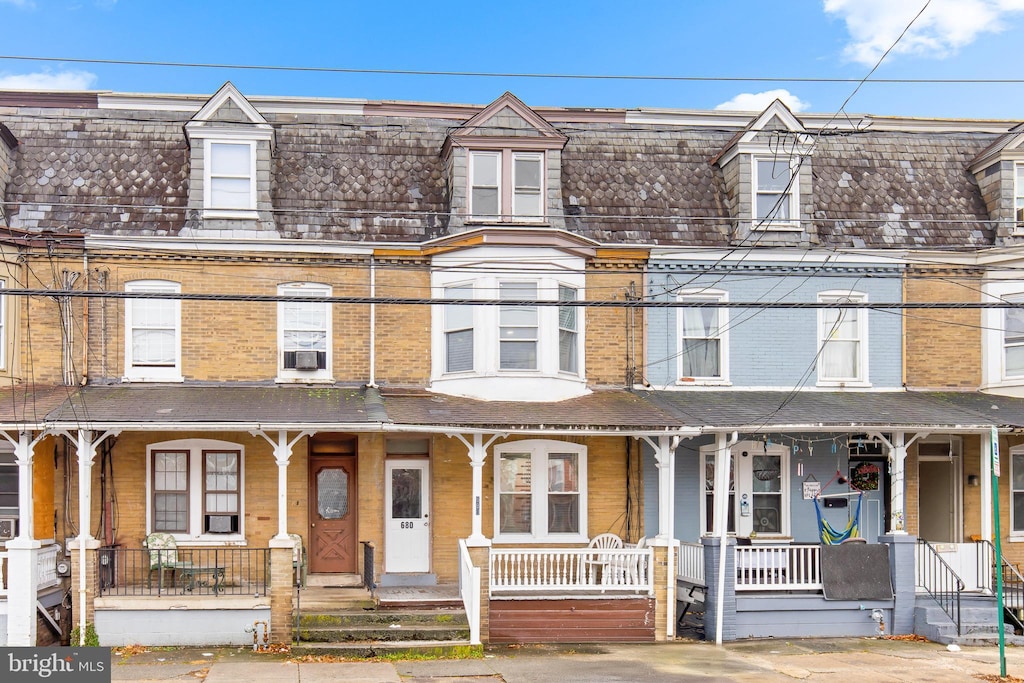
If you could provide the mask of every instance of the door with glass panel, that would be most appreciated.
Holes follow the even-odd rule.
[[[356,456],[310,456],[310,523],[308,547],[309,572],[314,573],[356,573],[358,549],[356,495]]]
[[[385,493],[386,527],[385,571],[389,573],[424,573],[430,571],[429,478],[429,459],[389,459],[386,463],[386,488]]]

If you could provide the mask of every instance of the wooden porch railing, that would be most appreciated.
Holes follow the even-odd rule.
[[[475,645],[482,643],[480,630],[481,618],[481,576],[479,567],[474,566],[465,539],[459,539],[460,570],[459,577],[459,587],[470,628],[470,642]]]
[[[590,549],[491,549],[490,556],[489,594],[558,593],[637,593],[654,594],[652,571],[654,553],[652,548]]]
[[[736,570],[736,591],[805,590],[820,590],[822,586],[820,567],[820,545],[782,545],[780,546],[735,546]]]
[[[60,584],[60,578],[57,574],[56,567],[56,560],[58,553],[63,550],[61,544],[51,544],[51,545],[40,548],[37,554],[37,588],[40,590]]]
[[[703,544],[683,542],[679,544],[677,567],[677,580],[696,585],[705,585],[704,548]]]

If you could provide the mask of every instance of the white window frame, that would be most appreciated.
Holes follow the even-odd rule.
[[[523,151],[505,149],[501,150],[470,150],[467,177],[467,199],[469,219],[472,222],[509,222],[535,224],[546,224],[548,210],[546,198],[547,179],[546,164],[546,153],[542,151]],[[474,184],[476,161],[483,158],[495,159],[497,163],[497,185],[498,205],[496,214],[477,214],[477,207],[473,206],[473,194],[476,187],[492,187]],[[515,161],[519,159],[536,161],[539,167],[540,188],[535,188],[518,185],[515,170],[516,166]],[[519,195],[539,196],[539,215],[531,211],[521,216]]]
[[[579,376],[580,348],[580,324],[582,308],[578,306],[559,306],[558,311],[558,340],[559,372],[574,376]],[[558,285],[558,297],[560,301],[572,302],[578,300],[579,293],[577,288],[562,284]],[[571,339],[571,353],[567,354],[563,353],[563,336],[567,339]],[[562,295],[571,292],[572,298]],[[571,326],[566,322],[571,319]]]
[[[1024,459],[1024,444],[1010,447],[1009,464],[1009,480],[1008,484],[1009,490],[1009,513],[1010,517],[1009,534],[1011,540],[1016,541],[1024,541],[1024,520],[1016,520],[1014,512],[1015,508],[1015,496],[1020,495],[1024,496],[1024,488],[1018,489],[1015,486],[1015,475],[1014,468],[1015,456],[1020,456]],[[1021,525],[1021,529],[1016,528],[1018,521]]]
[[[538,372],[541,368],[541,309],[537,306],[511,305],[500,305],[498,309],[498,332],[497,336],[498,348],[498,373],[514,372]],[[534,280],[510,279],[501,278],[498,282],[499,299],[513,301],[534,299],[539,301],[540,293],[538,283]],[[534,360],[532,367],[512,368],[503,366],[503,354],[502,350],[504,345],[524,346],[532,343]],[[533,312],[533,324],[514,322],[504,316],[514,311]],[[514,288],[521,285],[533,288],[534,296],[506,296],[506,288]]]
[[[1016,309],[1001,309],[1000,312],[1002,317],[1001,324],[999,327],[1001,347],[1000,358],[1002,370],[1000,374],[1003,381],[1017,381],[1024,380],[1024,368],[1017,374],[1010,374],[1007,361],[1007,357],[1008,351],[1011,347],[1016,348],[1024,347],[1024,337],[1019,341],[1015,341],[1011,343],[1007,341],[1008,322],[1011,311],[1016,311]],[[1004,297],[1007,301],[1018,303],[1024,308],[1024,294],[1018,294]],[[1024,309],[1019,312],[1024,316]]]
[[[256,216],[257,200],[257,181],[256,166],[257,144],[255,140],[233,139],[207,138],[203,140],[204,159],[203,170],[204,218],[251,218]],[[214,174],[213,161],[213,145],[228,145],[249,147],[249,175],[242,175]],[[247,206],[239,208],[219,207],[213,205],[213,180],[220,177],[237,179],[244,178],[249,181],[249,194]]]
[[[831,309],[819,308],[817,312],[817,352],[816,373],[818,386],[869,386],[868,355],[868,308],[848,309]],[[823,359],[825,351],[826,336],[831,332],[833,326],[828,324],[826,317],[831,310],[839,310],[841,318],[850,311],[855,311],[857,316],[856,327],[856,338],[844,339],[831,339],[835,341],[855,341],[857,345],[857,354],[856,358],[857,372],[855,376],[847,377],[823,377]],[[832,303],[846,301],[854,303],[865,303],[869,300],[866,293],[847,290],[830,290],[817,293],[817,303]]]
[[[587,449],[585,445],[553,440],[536,439],[510,442],[493,446],[494,470],[494,543],[586,543],[589,539],[587,528],[587,504],[588,490],[587,467]],[[500,459],[505,454],[529,454],[531,458],[531,513],[532,533],[500,534],[500,516],[501,512]],[[578,510],[579,531],[575,533],[547,533],[548,519],[548,457],[553,454],[572,454],[577,457],[578,469],[577,473],[579,505]]]
[[[173,326],[175,336],[173,365],[152,365],[136,364],[134,357],[133,333],[135,329],[135,308],[146,303],[147,299],[127,298],[125,302],[125,365],[124,380],[129,381],[178,382],[183,381],[181,363],[181,339],[182,335],[181,316],[181,299],[171,299],[174,317]],[[137,293],[146,292],[168,294],[181,294],[181,285],[176,282],[164,280],[136,280],[125,283],[125,293]]]
[[[153,533],[153,464],[155,452],[170,451],[188,452],[188,531],[172,533],[178,545],[233,545],[246,545],[245,532],[245,450],[243,444],[211,439],[182,439],[146,445],[146,534]],[[238,468],[238,533],[203,533],[203,520],[205,488],[203,459],[205,451],[228,451],[237,452],[239,457]]]
[[[19,479],[20,475],[16,456],[13,450],[13,446],[4,440],[4,443],[0,444],[0,469],[5,471],[8,479],[13,485],[13,489],[2,492],[6,495],[13,495],[14,499],[14,506],[0,506],[0,516],[9,517],[20,517],[20,483]]]
[[[443,321],[443,363],[444,373],[451,375],[465,373],[472,374],[476,368],[476,358],[475,347],[476,333],[474,307],[470,305],[445,305],[442,315]],[[448,353],[448,339],[451,334],[462,333],[467,331],[470,333],[471,346],[470,351],[470,367],[466,369],[459,369],[451,370],[450,365],[450,357]],[[444,287],[444,298],[473,298],[473,283],[453,283]],[[454,325],[450,320],[450,314],[458,310],[469,313],[469,325]],[[467,296],[451,296],[456,290],[463,290]]]
[[[790,471],[790,450],[783,445],[764,441],[743,441],[732,446],[730,462],[734,485],[731,515],[736,528],[728,530],[728,536],[750,537],[752,531],[755,511],[753,495],[769,495],[765,493],[754,493],[753,484],[756,477],[754,469],[755,456],[767,454],[779,458],[780,472],[780,491],[770,495],[778,496],[780,501],[780,533],[757,532],[757,538],[790,538],[792,533]],[[700,531],[703,536],[711,535],[707,511],[709,505],[713,506],[713,491],[708,491],[704,482],[707,463],[714,464],[716,447],[713,443],[700,447],[700,459],[701,499],[699,507],[700,513]],[[748,503],[748,514],[743,513],[744,495]]]
[[[801,230],[799,207],[799,166],[791,156],[760,155],[751,155],[751,225],[754,230],[767,230],[796,231]],[[769,162],[788,165],[791,179],[788,190],[783,193],[761,189],[758,167],[760,162]],[[772,219],[758,216],[758,197],[762,194],[783,195],[788,197],[788,209],[789,217],[784,219]]]
[[[285,367],[284,354],[285,311],[287,302],[278,301],[277,345],[278,373],[277,381],[282,383],[295,382],[333,382],[333,306],[328,302],[320,303],[325,309],[326,340],[326,358],[325,367],[314,370],[299,370]],[[307,282],[280,283],[277,290],[279,296],[331,297],[333,292],[331,285]]]
[[[0,369],[7,369],[8,347],[8,341],[7,337],[8,329],[8,323],[7,319],[8,311],[8,296],[2,292],[7,288],[7,283],[6,279],[0,279]]]
[[[1024,162],[1014,162],[1014,188],[1013,223],[1016,231],[1024,231]]]
[[[711,309],[716,311],[718,316],[718,334],[716,338],[719,343],[719,376],[692,376],[684,373],[684,312],[686,308],[676,308],[676,341],[678,345],[676,370],[677,384],[684,385],[730,385],[729,362],[729,308],[722,307]],[[682,302],[692,301],[697,302],[716,301],[724,303],[728,301],[728,293],[723,290],[700,288],[683,290],[677,294],[677,301]]]

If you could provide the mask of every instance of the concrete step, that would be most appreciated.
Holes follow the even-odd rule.
[[[434,658],[464,658],[475,655],[482,655],[483,645],[471,645],[468,639],[457,641],[398,641],[376,642],[326,643],[302,643],[292,646],[291,651],[292,655],[331,655],[352,658],[370,658],[385,655],[391,658],[427,657]]]
[[[453,609],[422,609],[418,610],[382,611],[351,610],[301,614],[299,620],[299,642],[339,644],[421,641],[438,642],[461,642],[469,639],[469,626],[465,611]]]
[[[387,626],[396,625],[404,627],[419,625],[468,625],[468,618],[463,610],[404,610],[402,611],[376,611],[313,613],[303,613],[300,617],[300,627],[307,628],[357,627],[378,628],[382,625]]]

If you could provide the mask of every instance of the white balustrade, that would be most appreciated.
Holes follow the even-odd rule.
[[[8,592],[8,562],[7,560],[8,556],[7,552],[0,552],[0,598],[6,599]]]
[[[688,543],[684,542],[679,544],[677,568],[677,579],[695,585],[705,585],[705,569],[704,546],[700,543]]]
[[[518,549],[492,549],[490,555],[490,593],[604,593],[609,591],[653,594],[654,588],[651,570],[654,556],[652,548],[580,549]]]
[[[39,549],[37,553],[37,572],[38,590],[40,590],[60,584],[60,578],[57,574],[56,569],[56,560],[58,553],[63,547],[59,544],[53,544]]]
[[[820,545],[785,545],[781,546],[735,546],[736,591],[809,590],[820,590],[822,586],[820,570]]]
[[[481,581],[480,568],[474,566],[465,540],[459,539],[460,561],[460,591],[470,628],[470,644],[481,644],[480,628],[481,616]]]

